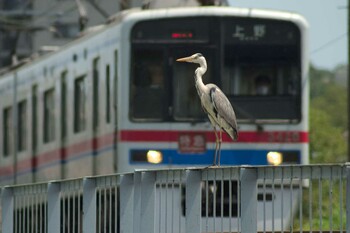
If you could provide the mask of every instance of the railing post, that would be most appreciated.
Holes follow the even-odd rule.
[[[53,233],[58,233],[60,232],[61,216],[60,191],[60,183],[49,183],[48,186],[48,232]]]
[[[3,187],[1,195],[2,203],[2,233],[12,233],[14,229],[14,196],[13,189],[10,187]]]
[[[350,233],[350,163],[346,163],[346,232],[349,233]]]
[[[120,232],[123,233],[133,233],[133,225],[134,221],[133,217],[134,193],[134,183],[133,174],[127,174],[121,176],[120,187]]]
[[[186,185],[186,201],[185,199],[186,207],[186,233],[200,233],[201,231],[201,171],[192,170],[188,170],[187,172]]]
[[[97,198],[96,189],[96,181],[94,178],[88,177],[83,179],[83,232],[86,233],[90,233],[88,232],[94,233],[96,230],[96,202]]]
[[[148,233],[154,233],[155,223],[155,173],[153,172],[142,172],[141,175],[141,194],[142,192],[141,201],[141,220],[140,222],[142,227],[142,231],[139,232]]]
[[[243,167],[240,171],[240,197],[241,223],[241,233],[252,233],[257,232],[257,171],[255,168]]]
[[[141,221],[140,223],[141,217],[141,172],[137,172],[137,170],[134,174],[134,181],[133,179],[134,185],[134,198],[133,203],[134,201],[133,210],[133,233],[138,233],[142,232],[141,227]]]

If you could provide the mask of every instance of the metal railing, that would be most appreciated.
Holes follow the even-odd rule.
[[[2,233],[36,232],[63,233],[87,232],[110,233],[114,232],[129,233],[159,233],[240,232],[244,233],[259,232],[350,232],[350,164],[338,165],[291,166],[273,167],[226,167],[201,169],[195,168],[168,170],[143,170],[128,174],[120,174],[34,184],[8,186],[1,188]]]

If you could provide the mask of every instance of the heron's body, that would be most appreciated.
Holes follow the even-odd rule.
[[[220,162],[220,148],[222,139],[221,130],[222,128],[233,140],[237,140],[238,136],[237,129],[236,117],[234,111],[230,102],[221,90],[214,84],[209,83],[205,85],[203,82],[202,77],[207,70],[207,66],[205,58],[201,54],[197,53],[189,57],[181,58],[176,61],[180,61],[196,63],[200,65],[195,72],[195,84],[201,103],[203,109],[207,114],[210,121],[214,128],[215,135],[217,140],[216,143],[216,151],[214,159],[214,164],[216,164],[216,160],[217,152],[219,152],[219,164]],[[217,134],[216,129],[217,125],[220,128],[219,137]]]
[[[205,89],[199,91],[197,87],[197,89],[201,102],[203,110],[207,113],[209,119],[213,126],[217,126],[222,129],[230,136],[232,140],[236,140],[238,135],[237,134],[237,125],[235,120],[235,114],[231,105],[229,101],[220,89],[214,84],[208,83],[210,84],[205,85]],[[220,110],[225,108],[225,111]]]

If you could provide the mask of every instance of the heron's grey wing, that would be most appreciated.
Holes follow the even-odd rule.
[[[231,104],[227,97],[224,94],[216,85],[212,85],[210,89],[210,96],[215,109],[219,116],[225,120],[236,132],[237,130],[237,125],[235,113]]]

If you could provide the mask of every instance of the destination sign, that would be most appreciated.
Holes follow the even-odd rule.
[[[225,24],[225,42],[229,44],[253,44],[257,43],[264,44],[293,44],[297,43],[299,36],[299,32],[296,26],[289,22],[279,21],[275,21],[260,19],[236,19],[234,20],[228,20]]]
[[[159,19],[140,22],[133,27],[131,37],[133,42],[160,43],[207,43],[220,41],[221,36],[226,44],[280,44],[284,45],[289,44],[296,44],[300,38],[300,33],[296,25],[288,21],[254,18],[245,18],[239,17],[223,18],[213,17],[188,18]]]
[[[171,38],[176,39],[190,39],[194,38],[194,33],[189,31],[174,31],[176,32],[171,32]]]
[[[135,25],[132,31],[132,38],[133,42],[150,42],[154,43],[161,42],[169,43],[188,42],[208,42],[209,38],[210,30],[206,29],[210,23],[210,19],[208,18],[188,19],[190,18],[180,18],[176,19],[171,19],[153,20],[141,22]]]
[[[241,25],[236,25],[233,32],[232,37],[242,41],[256,41],[266,36],[266,28],[267,28],[265,24],[255,24],[257,25],[252,25],[249,27]]]

